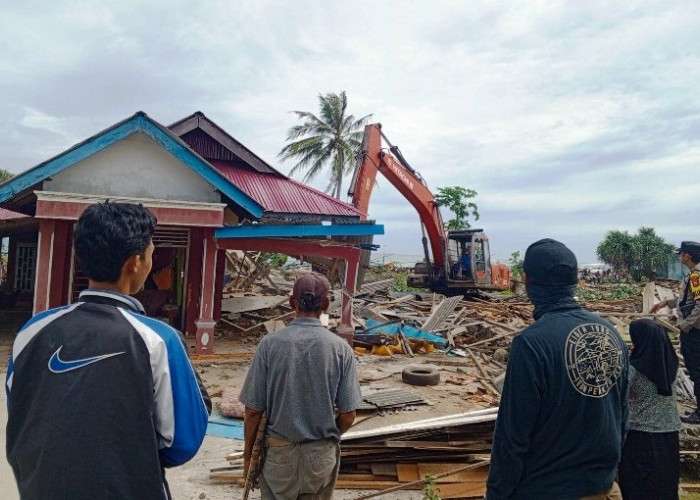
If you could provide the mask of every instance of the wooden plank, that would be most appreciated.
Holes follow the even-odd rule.
[[[472,343],[462,347],[466,348],[470,348],[487,343],[489,343],[502,338],[507,337],[511,337],[515,334],[512,332],[507,332],[509,333],[504,333],[493,337]]]
[[[412,295],[405,295],[386,302],[382,302],[382,306],[397,305],[407,301],[414,300],[415,297]]]
[[[441,484],[438,485],[439,493],[441,499],[464,498],[474,497],[483,498],[486,492],[485,480],[483,484],[469,483],[463,483]]]
[[[680,333],[680,329],[673,325],[671,323],[664,319],[655,316],[654,321],[660,324],[673,333],[678,334]]]
[[[365,481],[343,480],[338,479],[336,482],[335,489],[353,489],[376,490],[381,490],[404,485],[403,483],[392,481]],[[425,485],[421,484],[411,486],[407,486],[406,489],[410,489],[421,490]]]
[[[433,449],[451,449],[460,448],[463,446],[469,446],[475,444],[474,441],[413,441],[415,440],[407,441],[390,440],[385,443],[387,447],[404,448]]]
[[[229,472],[242,475],[244,466],[242,462],[241,464],[234,466],[230,466],[214,468],[210,469],[211,474],[212,473],[223,472]]]
[[[494,326],[496,326],[507,330],[514,333],[520,331],[520,329],[507,324],[498,322],[485,318],[482,320]]]
[[[500,397],[500,392],[491,384],[491,379],[484,369],[480,362],[472,350],[468,348],[465,348],[473,361],[474,361],[478,370],[483,377],[480,381],[486,388],[498,397]]]
[[[622,336],[629,335],[629,324],[624,322],[616,316],[611,316],[607,318],[615,327]]]
[[[443,476],[437,482],[478,482],[485,484],[488,477],[489,469],[488,465],[480,468],[474,469],[462,470],[456,473]],[[418,463],[418,472],[420,477],[424,477],[429,474],[435,476],[447,473],[464,465],[465,464],[445,463]]]
[[[390,492],[409,488],[418,487],[422,488],[425,483],[422,479],[408,483],[403,483],[396,486],[384,489],[381,491],[359,497],[355,500],[364,500],[383,495]],[[435,479],[445,476],[450,475],[463,470],[478,469],[488,465],[490,459],[485,460],[462,466],[458,468],[436,476]]]
[[[452,463],[421,463],[417,464],[396,464],[396,468],[399,482],[410,482],[422,479],[429,474],[435,476],[441,475],[464,466],[464,464]],[[452,483],[456,482],[481,483],[485,484],[488,474],[488,467],[483,467],[476,469],[462,470],[458,472],[441,477],[435,481],[441,483]]]
[[[661,301],[664,301],[675,297],[675,293],[671,290],[662,286],[657,285],[655,288],[656,293]],[[658,312],[662,315],[670,315],[674,313],[672,309],[664,305]]]
[[[662,286],[658,285],[656,287],[656,292],[659,297],[661,300],[665,300],[670,299],[675,297],[675,295],[674,291]]]
[[[384,454],[389,452],[386,448],[380,448],[358,449],[347,449],[344,445],[341,450],[341,456],[345,458],[346,457],[362,455],[379,454]]]
[[[644,286],[643,291],[643,298],[642,313],[648,313],[655,303],[655,284],[652,280]]]
[[[345,473],[337,475],[337,480],[350,481],[366,481],[370,482],[375,481],[387,481],[388,479],[384,476],[378,476],[373,473],[369,474],[357,473]]]
[[[280,295],[272,296],[263,296],[259,295],[255,296],[236,297],[227,299],[223,299],[221,307],[222,313],[236,313],[247,312],[278,307],[288,303],[289,297]]]
[[[382,476],[388,476],[397,477],[396,464],[392,463],[370,463],[372,474]]]
[[[236,483],[242,485],[246,482],[242,472],[211,472],[209,478],[211,480],[217,482],[232,483]]]

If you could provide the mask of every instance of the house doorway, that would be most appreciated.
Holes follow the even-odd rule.
[[[174,327],[184,331],[188,266],[188,252],[190,236],[190,230],[186,228],[157,227],[153,237],[154,248],[152,269],[144,285],[144,289],[133,296],[141,302],[148,316],[160,319]],[[74,256],[71,297],[73,302],[77,301],[79,293],[88,287],[88,282]]]

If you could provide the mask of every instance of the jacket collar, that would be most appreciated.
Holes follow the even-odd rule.
[[[127,309],[141,314],[145,314],[145,311],[142,305],[137,299],[114,291],[99,289],[91,289],[89,288],[82,291],[79,296],[79,301],[93,303],[105,304]]]

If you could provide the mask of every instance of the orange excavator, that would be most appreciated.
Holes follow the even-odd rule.
[[[367,215],[370,198],[378,171],[416,208],[420,217],[423,233],[422,242],[426,260],[417,264],[408,281],[408,285],[423,287],[448,296],[476,294],[480,291],[497,291],[508,290],[510,286],[510,269],[502,263],[491,262],[488,236],[481,229],[470,229],[447,232],[438,206],[433,195],[418,172],[408,164],[397,147],[391,144],[381,130],[381,124],[370,124],[365,127],[362,146],[348,194],[356,208]],[[383,141],[389,149],[383,147]]]

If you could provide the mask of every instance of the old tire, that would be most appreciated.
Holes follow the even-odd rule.
[[[440,384],[440,374],[437,368],[431,365],[408,365],[402,372],[402,379],[404,383],[417,386],[427,386]]]

